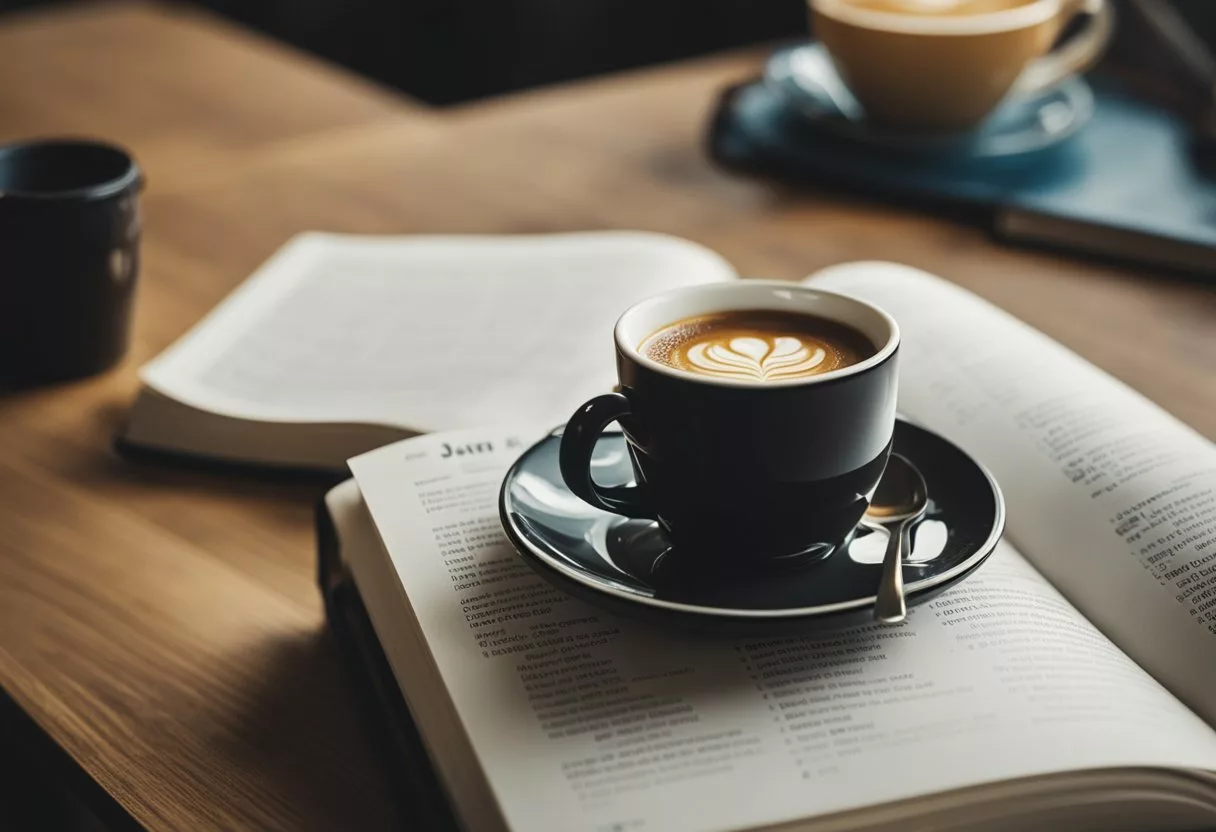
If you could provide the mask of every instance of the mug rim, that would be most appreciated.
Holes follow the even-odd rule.
[[[109,142],[85,138],[61,137],[51,137],[15,142],[0,146],[0,164],[11,156],[17,156],[23,153],[50,150],[68,151],[77,150],[104,151],[125,166],[121,173],[94,183],[65,189],[45,190],[0,187],[0,200],[13,198],[42,201],[68,200],[72,201],[102,199],[113,196],[131,188],[140,186],[143,181],[142,173],[132,154],[122,147]]]
[[[1064,8],[1063,0],[1037,0],[1022,6],[970,15],[944,16],[931,16],[906,12],[882,10],[855,6],[845,0],[807,0],[810,10],[843,23],[886,32],[911,35],[958,36],[993,34],[1017,30],[1041,24],[1057,16]]]
[[[897,322],[890,314],[876,305],[853,296],[789,281],[750,279],[741,279],[733,281],[715,282],[682,287],[651,296],[632,305],[618,318],[613,331],[615,345],[620,352],[647,369],[682,382],[714,387],[756,390],[775,390],[831,383],[867,372],[889,360],[897,351],[901,341],[901,333]],[[640,344],[630,344],[625,340],[623,330],[629,319],[647,308],[672,297],[689,296],[726,289],[734,290],[741,289],[772,289],[810,296],[826,296],[858,306],[878,315],[888,327],[887,339],[873,354],[864,360],[835,370],[808,377],[765,382],[703,376],[670,367],[647,356],[640,350]],[[724,312],[750,308],[737,304],[724,304],[720,311]],[[830,316],[819,315],[854,329],[859,328]],[[651,337],[653,332],[644,336],[643,342]],[[749,307],[755,309],[770,307]]]

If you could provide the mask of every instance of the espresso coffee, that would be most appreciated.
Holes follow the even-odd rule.
[[[866,336],[846,324],[810,315],[771,310],[740,310],[690,317],[672,323],[649,336],[639,346],[639,352],[662,365],[695,375],[721,379],[769,383],[807,378],[835,371],[863,361],[876,353],[876,349]]]

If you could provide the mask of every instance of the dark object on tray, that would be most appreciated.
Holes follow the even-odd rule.
[[[1124,35],[1107,65],[1108,70],[1119,75],[1140,94],[1161,105],[1171,107],[1191,124],[1193,132],[1192,150],[1198,159],[1208,166],[1216,164],[1216,58],[1209,43],[1193,28],[1186,14],[1176,4],[1153,0],[1125,0],[1120,7]],[[1192,21],[1201,7],[1190,9]]]

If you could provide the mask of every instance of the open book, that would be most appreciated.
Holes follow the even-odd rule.
[[[355,477],[326,496],[344,556],[444,790],[463,829],[571,832],[890,829],[1196,829],[1216,826],[1216,449],[1202,437],[1054,342],[964,291],[905,266],[867,263],[835,267],[812,278],[815,284],[875,300],[898,318],[904,335],[900,410],[963,445],[993,470],[1008,496],[1008,536],[987,564],[964,583],[912,612],[904,627],[872,625],[796,638],[723,640],[673,632],[613,617],[553,589],[516,557],[500,529],[496,502],[501,476],[519,453],[551,424],[507,425],[417,437],[364,454],[350,462]]]
[[[383,237],[310,233],[297,236],[180,340],[141,370],[142,388],[118,442],[124,446],[259,465],[345,472],[348,457],[415,433],[504,422],[564,419],[580,402],[612,386],[615,368],[608,335],[619,313],[643,297],[674,287],[737,277],[729,264],[714,252],[686,240],[654,233],[611,231],[555,235]]]

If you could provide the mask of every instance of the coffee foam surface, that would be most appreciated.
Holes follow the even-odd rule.
[[[922,35],[975,34],[1007,31],[1041,24],[1055,17],[1059,9],[1058,5],[1047,0],[811,0],[815,12],[844,24],[867,29]]]
[[[1032,4],[1036,0],[845,0],[844,4],[863,9],[897,13],[931,15],[978,15],[1014,9]]]
[[[734,323],[729,316],[705,316],[674,324],[651,336],[640,347],[641,352],[661,364],[696,375],[756,382],[775,382],[821,375],[863,361],[869,354],[856,343],[846,343],[844,338],[823,337],[788,326],[779,327],[780,319],[775,319],[773,328],[748,325],[750,321]],[[860,334],[850,333],[855,341]]]

